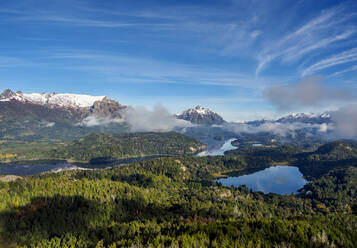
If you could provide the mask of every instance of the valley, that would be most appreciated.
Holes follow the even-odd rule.
[[[88,99],[96,99],[89,107],[74,101],[82,97],[70,95],[61,100],[62,95],[34,95],[40,99],[18,93],[4,92],[3,98],[13,94],[14,99],[0,101],[1,126],[0,159],[0,247],[224,247],[353,247],[357,240],[357,169],[357,142],[348,140],[336,140],[319,131],[322,125],[332,123],[328,115],[293,115],[276,120],[241,123],[227,122],[216,113],[199,106],[177,115],[166,115],[165,122],[173,124],[168,131],[165,125],[163,131],[138,131],[137,119],[132,119],[133,112],[125,112],[130,108],[103,97],[99,98],[84,97],[88,103]],[[300,127],[283,133],[279,131],[291,125]],[[266,130],[266,126],[280,128],[278,132]],[[55,104],[48,104],[50,97],[56,97]]]
[[[1,35],[0,49],[0,248],[306,248],[357,248],[357,1],[261,0],[181,1],[147,0],[143,1],[121,0],[28,0],[22,1],[0,0]]]
[[[340,164],[347,156],[334,157],[335,151],[341,149],[339,145],[333,144],[323,158],[311,157],[314,162],[334,159],[337,169],[330,166],[324,175],[318,176],[314,173],[309,175],[311,179],[298,193],[285,195],[256,192],[243,185],[234,187],[226,187],[214,181],[214,174],[238,172],[244,175],[249,171],[256,171],[270,167],[271,162],[310,156],[305,153],[293,153],[287,148],[266,151],[262,147],[240,152],[240,156],[233,155],[200,157],[184,156],[153,159],[105,170],[78,170],[41,174],[0,183],[0,217],[1,243],[5,248],[19,245],[43,247],[61,247],[70,245],[86,247],[94,247],[100,245],[109,247],[162,245],[167,246],[177,245],[188,246],[199,243],[205,246],[215,246],[220,247],[227,243],[234,245],[246,244],[271,246],[288,243],[308,247],[323,246],[354,247],[356,239],[357,212],[356,189],[357,171],[353,164]],[[347,157],[355,159],[354,150]]]

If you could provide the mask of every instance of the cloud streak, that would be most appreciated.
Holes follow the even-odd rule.
[[[356,34],[356,28],[343,26],[343,23],[351,18],[351,16],[347,14],[343,17],[340,16],[346,9],[340,6],[339,7],[335,7],[321,13],[320,15],[309,21],[295,31],[279,38],[281,39],[272,43],[268,43],[265,48],[258,56],[258,64],[256,70],[256,74],[260,73],[271,63],[275,60],[279,60],[284,63],[289,63],[300,59],[305,55],[309,55],[314,51],[326,48],[333,44],[347,39]]]
[[[353,62],[357,61],[357,48],[353,48],[353,49],[348,50],[332,56],[326,59],[320,61],[310,66],[304,70],[303,70],[302,74],[303,76],[312,74],[324,69],[336,66],[342,64],[350,63]],[[344,72],[342,71],[341,70],[340,74]]]
[[[332,74],[327,77],[329,78],[336,77],[343,74],[350,72],[357,71],[357,65],[355,65],[351,67],[344,70],[339,71],[335,72]]]
[[[70,60],[71,65],[68,69],[88,72],[89,71],[104,75],[113,82],[118,82],[122,81],[128,83],[166,83],[170,84],[174,83],[187,84],[212,85],[229,86],[238,86],[256,90],[263,88],[264,83],[264,79],[257,79],[253,76],[227,70],[213,68],[205,66],[199,66],[175,63],[146,58],[124,55],[116,55],[90,51],[79,51],[48,52],[47,57],[55,64],[58,62],[63,63]]]
[[[94,115],[90,116],[89,116],[82,120],[78,125],[81,126],[91,127],[100,126],[107,126],[113,124],[121,124],[125,122],[123,119],[115,119],[102,117],[92,116]]]

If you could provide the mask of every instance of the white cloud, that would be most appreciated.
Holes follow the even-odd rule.
[[[357,48],[353,48],[353,49],[348,50],[332,56],[326,59],[320,61],[312,65],[305,69],[302,73],[303,77],[305,75],[309,75],[321,70],[338,65],[357,61]]]
[[[262,34],[262,31],[258,30],[254,30],[254,31],[250,33],[250,37],[254,40]]]
[[[151,110],[144,107],[129,107],[121,112],[123,116],[121,119],[115,119],[92,116],[89,116],[79,123],[77,125],[89,127],[100,126],[105,126],[116,123],[121,124],[125,124],[129,126],[131,132],[166,132],[171,131],[177,128],[181,128],[193,126],[190,122],[183,120],[176,119],[173,114],[169,113],[167,109],[161,105],[157,105]]]
[[[343,74],[350,72],[357,71],[357,65],[355,65],[351,67],[344,70],[339,71],[335,72],[332,74],[328,76],[328,78],[335,77],[336,77]]]
[[[357,104],[350,104],[330,113],[331,117],[331,118],[336,124],[336,128],[335,132],[337,136],[348,139],[357,138]]]
[[[41,127],[53,127],[55,124],[55,122],[49,122],[44,120],[40,122],[39,125]]]
[[[100,126],[105,126],[109,125],[113,123],[122,123],[125,121],[122,119],[116,119],[106,118],[93,116],[89,116],[87,117],[81,121],[78,125],[83,126],[89,127]]]
[[[303,80],[299,82],[294,85],[287,85],[273,86],[265,89],[263,96],[274,105],[278,107],[281,110],[285,110],[294,108],[301,107],[319,106],[328,104],[343,103],[350,102],[356,98],[347,90],[335,89],[327,87],[324,83],[322,77],[318,76],[313,76]]]
[[[176,128],[193,126],[190,122],[183,120],[176,119],[171,113],[169,113],[167,109],[160,105],[156,105],[152,110],[142,107],[128,108],[125,114],[124,120],[129,124],[131,132],[151,131],[156,132],[166,132],[174,130]]]
[[[267,122],[260,125],[253,125],[244,123],[234,124],[230,124],[229,127],[230,130],[237,133],[257,133],[266,132],[283,137],[290,135],[294,136],[297,130],[305,129],[310,131],[315,130],[322,132],[326,132],[333,127],[325,123],[321,124],[312,124],[299,122],[289,123]]]
[[[71,66],[67,69],[74,70],[95,72],[99,74],[105,75],[107,79],[114,82],[137,83],[172,83],[191,84],[210,85],[233,86],[238,86],[253,89],[262,89],[266,79],[258,79],[253,76],[242,73],[229,70],[219,69],[208,66],[189,65],[158,60],[149,58],[124,55],[114,55],[101,52],[75,50],[68,51],[48,52],[47,57],[55,63],[61,62],[71,61]],[[140,71],[140,76],[137,75]]]
[[[295,61],[299,59],[304,55],[306,55],[316,50],[320,50],[326,48],[332,44],[347,39],[356,33],[356,28],[347,28],[342,24],[351,17],[347,14],[343,17],[339,16],[345,9],[341,7],[335,7],[323,12],[318,16],[308,22],[299,28],[297,30],[282,37],[278,40],[275,38],[273,42],[269,42],[258,56],[258,64],[256,68],[256,74],[258,74],[264,70],[268,64],[275,60],[279,60],[286,63]]]
[[[324,123],[320,125],[319,132],[326,133],[329,129],[329,125],[326,123]]]

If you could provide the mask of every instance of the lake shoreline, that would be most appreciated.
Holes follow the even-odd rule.
[[[242,173],[243,170],[237,171],[239,175],[232,175],[227,177],[215,179],[215,182],[221,183],[223,186],[232,187],[230,186],[238,187],[242,185],[245,185],[252,190],[258,192],[260,191],[266,194],[270,193],[283,194],[296,194],[308,182],[300,171],[298,167],[293,166],[279,165],[271,166],[262,169],[254,168],[257,170],[251,174]]]

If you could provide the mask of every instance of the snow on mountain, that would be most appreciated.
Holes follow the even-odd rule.
[[[192,112],[196,112],[201,115],[208,115],[213,111],[211,111],[208,109],[206,109],[198,105],[198,106],[195,107],[195,109],[191,109],[189,110],[192,114]]]
[[[317,116],[316,114],[312,113],[293,113],[287,117],[296,118],[316,118]]]
[[[10,90],[5,90],[0,96],[0,101],[7,101],[16,100],[22,102],[27,102],[35,104],[61,107],[72,108],[87,108],[92,106],[97,101],[103,101],[106,96],[96,96],[73,94],[67,94],[45,93],[31,93],[13,92]]]
[[[293,113],[293,114],[283,117],[277,120],[276,122],[285,123],[297,122],[310,123],[320,124],[323,123],[327,123],[331,121],[330,116],[330,114],[326,113],[321,114],[307,113]]]
[[[224,119],[216,113],[199,105],[194,108],[189,109],[179,114],[174,115],[178,119],[182,119],[188,121],[192,123],[206,125],[212,125],[216,124],[219,125],[225,123]]]

